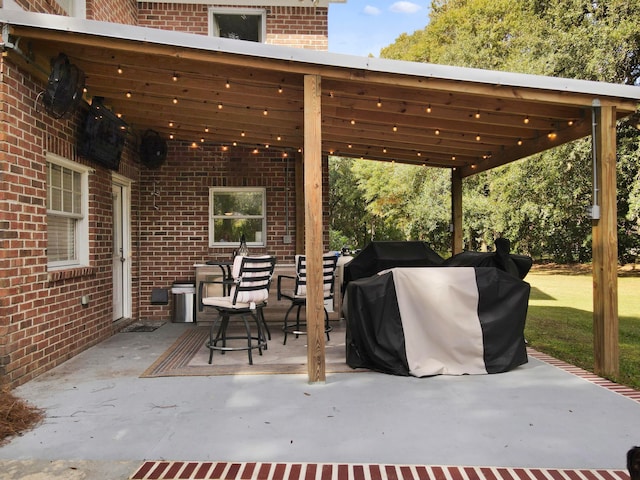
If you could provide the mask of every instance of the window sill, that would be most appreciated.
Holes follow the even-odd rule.
[[[56,270],[49,271],[47,279],[49,283],[53,283],[74,278],[76,278],[93,275],[94,273],[94,268],[89,266],[83,267],[76,267],[64,269]]]

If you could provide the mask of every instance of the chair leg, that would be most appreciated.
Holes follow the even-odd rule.
[[[253,365],[252,356],[252,340],[250,327],[245,315],[243,314],[241,317],[245,326],[246,333],[247,337],[247,351],[248,355],[249,365]]]
[[[301,304],[299,304],[297,309],[296,318],[296,332],[300,332],[300,315],[301,309],[303,305]],[[299,334],[297,333],[295,333],[296,337],[296,339],[299,338]]]
[[[214,338],[214,333],[216,325],[221,319],[221,315],[218,315],[212,324],[210,328],[209,339],[207,346],[210,350],[209,359],[208,363],[212,365],[213,352],[214,350],[210,347],[215,345],[220,334],[220,330],[218,330],[216,335]]]
[[[284,338],[283,345],[286,345],[288,331],[289,327],[288,322],[288,317],[290,313],[295,306],[293,302],[285,314],[283,330],[284,334]]]
[[[331,328],[329,322],[329,317],[326,308],[324,308],[325,322],[325,331],[327,339],[327,341],[331,341],[330,340],[329,332],[331,331]]]
[[[258,312],[263,327],[267,334],[267,339],[271,341],[271,334],[268,325],[264,316],[263,309],[259,308]],[[266,348],[266,343],[265,345],[265,350]]]
[[[255,314],[251,313],[252,318],[255,323],[257,331],[257,342],[259,354],[262,355],[263,351],[267,349],[267,339],[264,332],[263,323],[264,321],[262,316],[261,318],[261,309],[258,309]]]

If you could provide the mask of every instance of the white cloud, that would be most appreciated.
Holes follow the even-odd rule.
[[[410,14],[415,13],[420,10],[421,10],[421,6],[411,2],[407,1],[397,1],[390,6],[390,11],[394,13],[403,13]]]
[[[371,15],[373,16],[380,15],[382,11],[378,8],[374,6],[369,5],[365,5],[363,12],[367,15]]]

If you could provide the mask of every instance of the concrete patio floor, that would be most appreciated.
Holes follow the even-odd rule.
[[[160,356],[190,324],[169,323],[150,333],[119,333],[13,392],[46,411],[45,422],[0,449],[0,479],[66,478],[128,479],[144,460],[172,460],[256,462],[374,463],[381,464],[482,466],[570,469],[625,469],[626,450],[640,442],[640,397],[621,389],[624,394],[530,356],[529,363],[505,374],[476,376],[400,377],[370,372],[329,374],[324,384],[309,384],[306,375],[251,375],[192,377],[140,378],[140,374]],[[246,362],[246,353],[234,352],[240,357]]]

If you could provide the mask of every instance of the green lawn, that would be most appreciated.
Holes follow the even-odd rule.
[[[587,370],[593,371],[592,286],[592,277],[590,273],[577,273],[567,270],[540,269],[534,268],[524,279],[532,286],[525,335],[530,347]],[[618,280],[619,309],[620,375],[612,380],[640,390],[640,276],[623,272]]]

